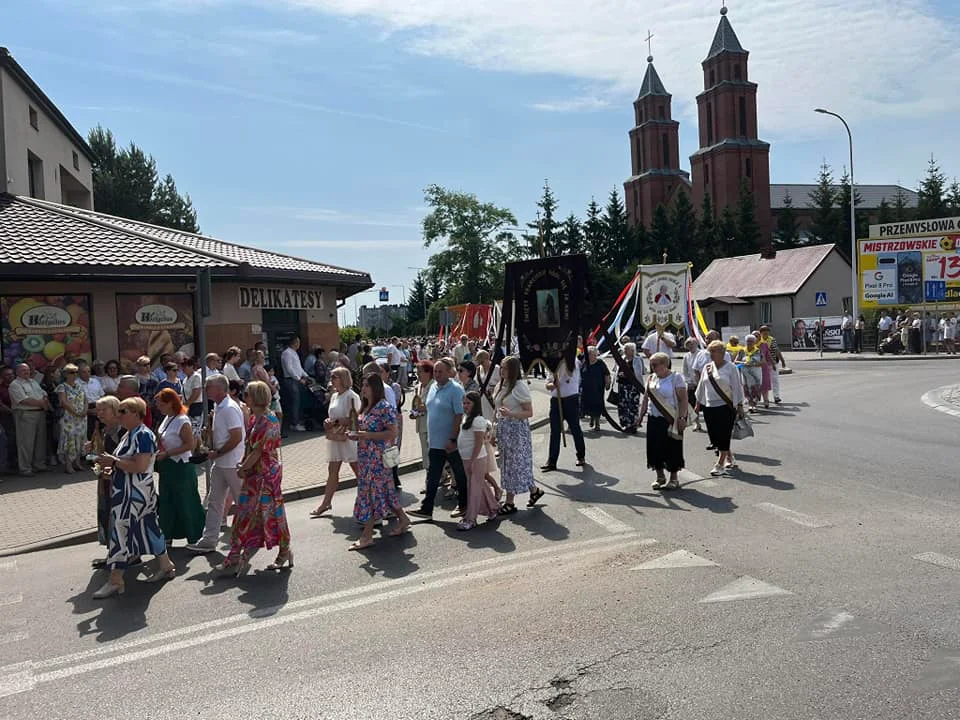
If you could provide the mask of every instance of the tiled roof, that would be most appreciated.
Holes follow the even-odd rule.
[[[154,266],[170,268],[183,267],[230,267],[230,262],[192,253],[171,253],[169,245],[151,241],[109,226],[77,220],[69,215],[51,211],[46,208],[9,194],[0,194],[0,265],[48,265],[130,268],[141,267],[147,263]]]
[[[741,45],[725,13],[721,17],[715,36],[706,60],[710,59],[725,52],[731,53],[746,54],[746,50]]]
[[[859,207],[870,209],[878,209],[885,198],[892,207],[895,203],[898,191],[902,192],[906,207],[916,208],[918,203],[918,195],[915,191],[896,185],[865,185],[855,184],[856,189],[860,197]],[[784,199],[789,192],[794,208],[804,208],[810,205],[810,194],[816,190],[817,184],[771,184],[771,209],[780,209],[784,207]],[[839,191],[840,185],[834,185],[832,190]]]
[[[638,99],[651,95],[662,96],[669,96],[669,95],[654,66],[652,60],[648,60],[648,66],[639,92]]]
[[[813,273],[834,249],[833,244],[822,244],[787,250],[778,250],[773,259],[764,259],[758,254],[714,260],[693,283],[694,297],[699,300],[726,297],[746,298],[796,294]]]
[[[289,256],[261,249],[238,245],[207,236],[184,232],[74,207],[23,197],[0,195],[0,239],[4,240],[1,257],[8,252],[7,245],[17,245],[17,258],[1,261],[28,264],[67,264],[102,265],[99,255],[112,261],[108,264],[147,267],[165,266],[242,268],[254,275],[281,276],[286,273],[309,275],[339,285],[371,287],[372,282],[368,273]],[[76,251],[78,244],[84,248],[82,254]]]

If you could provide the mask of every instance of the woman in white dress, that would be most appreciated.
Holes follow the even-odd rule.
[[[356,477],[359,477],[357,458],[357,441],[348,439],[347,433],[357,430],[354,424],[361,408],[360,396],[352,389],[352,377],[350,371],[342,367],[333,369],[331,376],[331,385],[334,391],[330,399],[328,417],[324,422],[327,440],[328,460],[328,476],[323,502],[309,514],[316,519],[331,509],[333,497],[339,486],[339,474],[342,463],[348,462]]]

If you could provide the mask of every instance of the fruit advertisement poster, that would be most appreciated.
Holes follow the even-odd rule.
[[[0,316],[2,323],[3,363],[10,365],[29,360],[36,370],[41,372],[48,366],[61,367],[68,362],[74,362],[80,359],[92,362],[92,340],[90,330],[89,295],[72,295],[24,296],[0,296]]]
[[[149,357],[153,366],[157,365],[162,355],[182,352],[189,356],[195,355],[193,299],[191,294],[120,294],[116,296],[117,312],[119,361],[123,373],[135,373],[137,360],[141,355]]]

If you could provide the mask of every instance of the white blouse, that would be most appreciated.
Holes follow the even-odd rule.
[[[744,402],[744,396],[740,373],[736,366],[730,362],[725,362],[722,367],[716,368],[716,372],[719,377],[718,384],[726,391],[729,387],[729,397],[735,407]],[[726,406],[726,402],[715,390],[709,376],[716,365],[712,362],[704,367],[696,392],[697,401],[701,406],[712,407]]]
[[[521,412],[523,404],[527,404],[532,402],[531,392],[525,380],[519,379],[510,392],[506,393],[503,389],[496,394],[495,401],[498,408],[502,406],[507,408],[512,413]]]
[[[169,458],[174,461],[184,463],[189,461],[192,451],[188,451],[177,453],[176,451],[184,446],[180,433],[182,427],[191,425],[189,417],[185,415],[166,416],[160,425],[158,432],[163,451],[167,453]]]
[[[686,384],[683,378],[680,374],[674,372],[663,378],[654,375],[652,379],[648,377],[646,387],[654,389],[665,398],[667,407],[675,413],[678,409],[678,403],[676,393],[676,388],[680,387],[685,389]],[[648,406],[648,412],[653,417],[662,417],[662,413],[658,409],[656,404],[650,399]]]
[[[481,432],[486,432],[489,424],[487,420],[480,415],[474,418],[470,428],[466,429],[462,428],[457,438],[457,448],[463,462],[469,462],[472,457],[476,440],[476,433]],[[478,455],[478,459],[486,458],[486,451],[485,444],[481,443],[481,448]]]

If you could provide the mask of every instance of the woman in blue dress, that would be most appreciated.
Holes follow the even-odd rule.
[[[146,578],[146,582],[157,582],[173,578],[175,574],[175,567],[167,554],[165,537],[160,529],[156,511],[158,499],[153,469],[157,446],[154,433],[144,425],[147,409],[146,404],[140,397],[132,397],[119,402],[120,423],[126,432],[113,454],[101,454],[97,460],[101,467],[113,467],[110,504],[111,508],[111,524],[106,565],[110,570],[110,578],[92,597],[100,599],[125,592],[124,572],[129,560],[144,555],[155,555],[159,564],[155,573]]]

